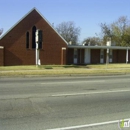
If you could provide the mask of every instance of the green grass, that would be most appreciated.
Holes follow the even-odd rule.
[[[35,66],[2,66],[1,65],[0,70],[3,71],[16,70],[35,70],[39,69]]]
[[[98,69],[107,69],[105,68],[111,69],[115,69],[113,68],[117,69],[122,68],[127,68],[125,69],[130,68],[130,64],[106,64],[108,65],[104,64],[98,64],[96,65],[88,65],[88,68],[95,69],[95,68]]]
[[[15,70],[13,71],[18,70],[36,70],[47,69],[51,69],[56,68],[54,69],[65,68],[87,68],[87,66],[72,65],[43,65],[39,66],[32,65],[28,66],[0,66],[0,71],[6,71]]]
[[[36,66],[38,67],[31,65],[33,66],[10,66],[0,67],[0,76],[17,76],[34,75],[66,75],[98,75],[115,74],[126,74],[130,73],[130,64],[107,64],[109,65],[104,64],[100,64],[98,65],[82,65],[84,66],[78,65],[80,66],[76,65],[46,65]]]

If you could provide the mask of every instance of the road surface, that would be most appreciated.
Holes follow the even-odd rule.
[[[77,77],[79,76],[71,77],[26,77],[4,78],[0,78],[0,130],[70,130],[68,129],[77,130],[120,130],[118,127],[118,121],[122,119],[126,119],[126,120],[130,118],[130,75],[120,75],[116,76],[85,76]]]

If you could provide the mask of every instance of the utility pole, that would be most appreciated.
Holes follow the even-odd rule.
[[[40,50],[41,48],[42,50],[42,31],[38,29],[37,28],[35,35],[35,37],[36,41],[35,39],[36,47],[35,54],[36,66],[41,65],[40,56],[39,58]]]
[[[106,64],[108,68],[109,60],[109,50],[110,52],[109,48],[107,48],[106,57]],[[111,46],[111,39],[112,38],[108,37],[107,42],[106,46],[107,44],[107,46]]]

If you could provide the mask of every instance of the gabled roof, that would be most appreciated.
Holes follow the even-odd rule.
[[[26,17],[33,11],[35,10],[48,24],[61,38],[64,42],[68,45],[67,41],[59,34],[49,22],[35,7],[31,10],[24,16],[15,24],[5,33],[0,37],[0,41],[3,37],[4,39],[5,34],[6,35],[17,25]]]

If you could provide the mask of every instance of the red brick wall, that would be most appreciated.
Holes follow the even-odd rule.
[[[1,48],[0,46],[0,66],[4,66],[4,48]]]
[[[74,59],[74,49],[68,48],[67,53],[67,64],[73,64],[74,62],[73,63]]]
[[[94,64],[99,64],[100,62],[100,49],[91,49],[91,63]]]
[[[0,46],[4,46],[5,47],[5,51],[4,53],[5,59],[4,64],[7,65],[35,65],[35,49],[32,49],[32,27],[35,26],[36,26],[37,29],[41,29],[43,32],[43,39],[42,50],[40,50],[40,56],[41,64],[61,64],[61,49],[62,47],[66,47],[67,49],[67,46],[63,39],[56,33],[42,17],[38,14],[36,10],[33,10],[32,12],[19,23],[8,33],[2,38],[0,42]],[[28,31],[30,35],[29,41],[29,49],[26,49],[26,35],[27,31]],[[67,61],[63,62],[66,63],[66,62]]]
[[[126,50],[113,50],[113,63],[126,63]]]
[[[113,63],[118,63],[118,50],[113,50]]]
[[[126,50],[118,50],[118,63],[126,63]]]
[[[128,63],[130,63],[130,49],[128,52]]]

